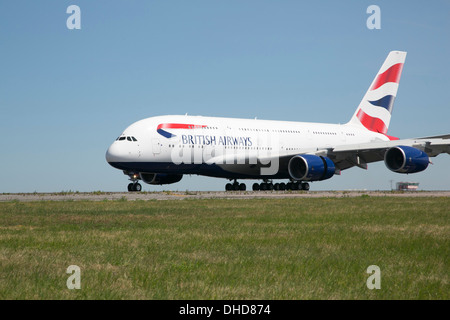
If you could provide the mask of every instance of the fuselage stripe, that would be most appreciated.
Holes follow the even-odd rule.
[[[197,129],[207,127],[206,125],[185,124],[175,123],[162,123],[164,124],[159,124],[157,127],[157,132],[161,135],[167,138],[175,137],[176,135],[173,134],[167,131],[161,129]]]

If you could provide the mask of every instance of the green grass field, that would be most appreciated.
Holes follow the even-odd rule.
[[[0,299],[449,299],[450,198],[410,198],[361,196],[354,198],[263,199],[241,200],[115,201],[8,202],[0,203]],[[69,290],[65,284],[69,276],[65,271],[70,264],[81,267],[81,290]],[[365,271],[371,265],[378,265],[381,271],[381,290],[369,290],[365,283],[370,274]]]

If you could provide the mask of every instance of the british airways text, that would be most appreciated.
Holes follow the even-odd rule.
[[[241,137],[223,136],[201,135],[182,135],[182,144],[189,144],[194,145],[198,144],[205,145],[214,145],[235,146],[242,146],[251,147],[253,144],[250,137]]]

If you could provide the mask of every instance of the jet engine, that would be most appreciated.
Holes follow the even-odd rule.
[[[424,152],[420,150],[413,147],[405,146],[398,146],[390,148],[386,151],[384,159],[386,165],[389,170],[399,173],[413,173],[420,172],[426,169],[430,161],[428,155]]]
[[[140,173],[141,178],[145,183],[153,185],[157,185],[170,184],[178,182],[182,179],[183,175],[181,174],[163,174],[157,173],[159,174],[153,173]]]
[[[335,165],[332,160],[326,157],[305,154],[303,155],[297,155],[291,158],[288,164],[288,171],[290,175],[294,180],[305,181],[316,181],[328,179],[334,175],[335,171]]]

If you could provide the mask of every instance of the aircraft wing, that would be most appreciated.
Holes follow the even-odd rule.
[[[423,151],[430,157],[434,157],[442,153],[450,154],[450,134],[440,136],[432,137],[408,139],[385,141],[376,141],[368,143],[338,146],[325,149],[303,150],[305,152],[284,154],[257,154],[251,155],[247,154],[233,153],[212,158],[209,163],[228,164],[228,168],[233,167],[233,171],[239,171],[256,175],[259,174],[261,168],[270,167],[274,160],[278,161],[279,167],[286,168],[290,159],[294,156],[300,154],[313,154],[330,158],[335,164],[337,169],[341,171],[356,166],[367,170],[367,163],[383,161],[385,153],[389,148],[401,145],[413,147]],[[234,165],[236,161],[243,164],[248,164],[248,166]],[[266,171],[270,174],[270,170]]]
[[[415,138],[418,139],[450,139],[450,134],[446,134],[444,135],[433,136],[427,137]]]
[[[423,151],[430,157],[434,157],[442,153],[450,154],[450,134],[439,136],[420,138],[396,140],[349,145],[344,145],[324,150],[319,150],[314,154],[319,155],[328,156],[341,171],[355,166],[366,169],[368,163],[384,160],[384,155],[387,149],[400,145],[413,147]]]

